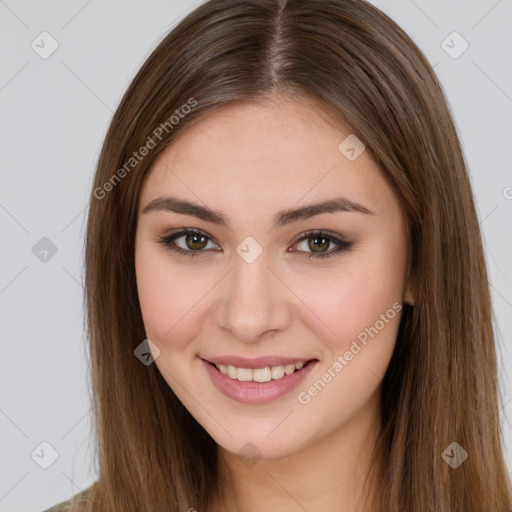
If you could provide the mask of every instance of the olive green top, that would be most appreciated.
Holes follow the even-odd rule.
[[[87,503],[87,499],[89,491],[91,490],[92,486],[90,486],[83,491],[73,496],[69,499],[53,506],[42,512],[68,512],[72,510],[72,505],[83,503]],[[80,508],[76,508],[73,510],[80,510]]]

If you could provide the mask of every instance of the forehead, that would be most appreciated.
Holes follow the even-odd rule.
[[[336,121],[314,103],[282,100],[263,103],[242,103],[225,106],[205,116],[179,136],[159,156],[146,177],[141,193],[141,203],[166,193],[196,199],[242,207],[249,203],[255,205],[264,201],[280,207],[298,202],[306,203],[347,194],[351,200],[373,204],[373,211],[388,207],[394,196],[370,155],[365,150],[355,160],[347,158],[347,154],[338,147],[346,140],[353,142],[354,137],[349,128]]]

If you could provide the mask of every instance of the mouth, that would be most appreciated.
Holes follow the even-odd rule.
[[[310,360],[306,360],[295,363],[291,363],[284,365],[266,366],[259,368],[238,367],[238,366],[223,364],[218,364],[208,361],[213,366],[221,373],[233,380],[237,380],[241,382],[253,382],[264,383],[273,380],[279,380],[300,370],[304,367],[316,361],[314,358]]]
[[[318,359],[264,358],[256,360],[250,360],[232,357],[232,358],[217,359],[213,361],[204,359],[201,360],[214,386],[226,396],[239,402],[254,404],[265,403],[287,395],[302,382],[306,375],[312,371],[320,361]],[[225,363],[235,363],[235,358],[238,365]],[[267,364],[263,365],[264,360]]]

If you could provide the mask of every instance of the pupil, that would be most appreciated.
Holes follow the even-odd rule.
[[[204,237],[203,235],[193,234],[191,236],[190,234],[187,240],[188,241],[190,241],[192,239],[191,245],[198,244],[201,246],[199,247],[192,247],[190,248],[197,249],[203,248],[204,244],[204,241],[201,243],[201,241],[198,241],[197,242],[198,237],[200,240],[202,239],[204,240]]]
[[[321,248],[326,242],[326,238],[322,238],[316,237],[312,239],[314,240],[314,242],[312,247],[311,247],[314,251],[319,252],[323,252],[321,251],[316,251],[316,249]],[[321,243],[318,244],[317,241],[321,239]]]
[[[198,245],[201,247],[193,247],[191,248],[199,249],[204,247],[204,235],[192,234],[187,238],[187,242],[191,241],[191,245]],[[313,243],[310,247],[313,251],[318,252],[323,252],[316,249],[322,248],[326,243],[326,238],[316,237],[312,239]]]

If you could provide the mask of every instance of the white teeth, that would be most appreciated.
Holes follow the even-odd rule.
[[[284,371],[287,376],[295,371],[295,365],[293,364],[289,364],[284,367]]]
[[[271,368],[271,375],[272,379],[278,379],[283,377],[285,373],[284,372],[284,366],[277,366]]]
[[[257,382],[267,382],[271,380],[272,379],[271,374],[271,368],[269,367],[264,367],[266,368],[262,368],[251,370],[253,375],[253,380]],[[240,372],[241,368],[240,370],[239,368],[239,374]]]
[[[262,383],[282,378],[286,375],[289,375],[300,369],[304,366],[305,362],[301,362],[294,364],[290,364],[283,366],[267,367],[254,369],[248,368],[240,368],[229,365],[214,365],[219,369],[222,374],[226,375],[232,379],[244,382],[253,381]]]
[[[253,370],[248,368],[238,368],[237,371],[237,379],[240,381],[248,381],[253,380]]]
[[[228,376],[233,379],[237,379],[237,373],[238,369],[235,367],[230,365],[229,364],[227,368],[228,372]]]

